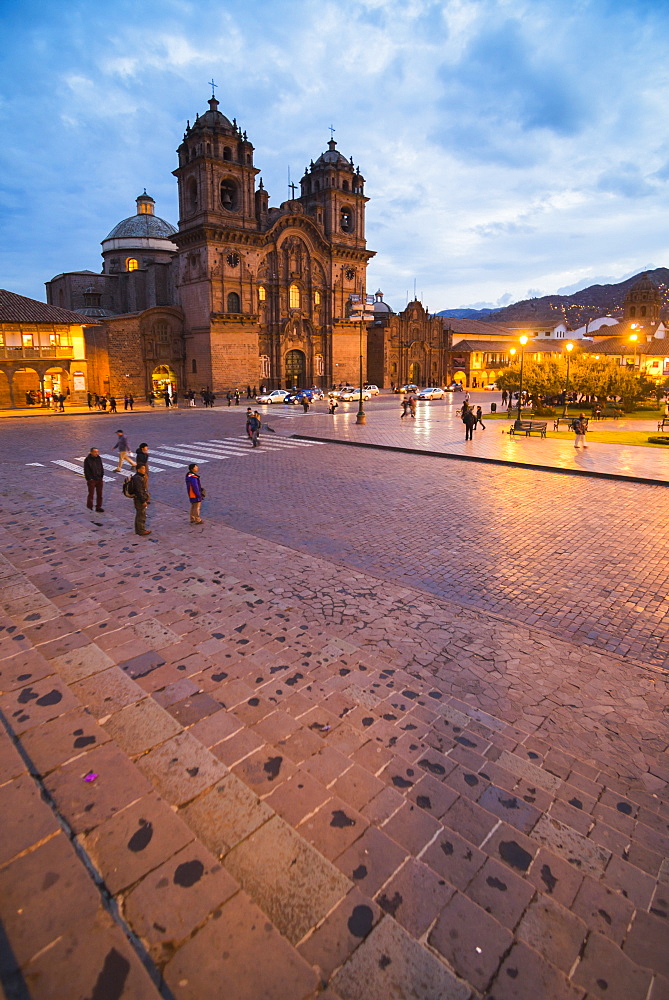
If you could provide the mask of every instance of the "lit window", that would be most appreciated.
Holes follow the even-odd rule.
[[[315,291],[314,294],[314,302],[315,306],[319,306],[321,303],[321,295],[320,291]]]
[[[138,269],[138,262],[136,258],[130,257],[126,259],[126,271],[130,272]]]
[[[291,284],[289,290],[289,307],[292,309],[300,309],[300,291],[298,286],[294,284]]]
[[[25,348],[33,348],[34,345],[33,336],[32,334],[22,334],[22,346]]]
[[[258,289],[258,296],[259,302],[266,302],[266,290],[264,286],[260,285]]]

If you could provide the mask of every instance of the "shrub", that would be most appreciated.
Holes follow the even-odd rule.
[[[532,412],[533,416],[542,417],[555,417],[555,411],[552,407],[540,406],[535,406]]]
[[[649,443],[664,445],[669,445],[669,435],[652,435],[647,438]]]

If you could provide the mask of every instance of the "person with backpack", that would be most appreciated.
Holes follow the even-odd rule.
[[[259,441],[259,436],[262,425],[260,417],[257,411],[247,419],[247,425],[252,444],[252,447],[257,448]]]
[[[466,429],[466,434],[465,441],[469,440],[473,440],[473,431],[477,422],[477,417],[472,407],[467,406],[466,411],[463,405],[463,411],[462,419]]]
[[[191,463],[188,468],[189,470],[185,478],[187,491],[190,503],[190,524],[201,524],[203,522],[200,516],[201,504],[206,495],[204,489],[201,484],[198,465],[195,463]]]
[[[140,536],[147,536],[152,532],[146,528],[146,509],[150,501],[150,494],[148,488],[148,479],[146,465],[138,465],[134,475],[123,482],[123,494],[133,499],[135,510],[135,516],[134,529],[136,534]]]
[[[97,512],[105,512],[102,503],[102,497],[104,473],[103,463],[97,448],[91,448],[89,453],[84,460],[83,466],[84,474],[87,484],[88,489],[87,506],[88,510],[93,510],[93,500],[95,495]]]
[[[577,419],[576,417],[572,422],[572,429],[574,432],[575,436],[574,449],[586,448],[588,447],[585,443],[585,437],[587,429],[587,420],[582,412]]]

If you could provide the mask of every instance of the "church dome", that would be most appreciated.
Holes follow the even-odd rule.
[[[139,213],[118,223],[107,236],[104,242],[111,239],[143,238],[162,239],[168,239],[177,232],[176,228],[165,220],[152,214],[144,213]]]
[[[324,152],[316,161],[316,166],[323,165],[332,165],[346,167],[352,170],[352,164],[340,152],[336,150],[336,141],[332,139],[328,143],[328,151]]]
[[[198,115],[192,125],[187,131],[190,132],[205,129],[223,130],[223,131],[236,134],[238,130],[236,126],[222,113],[218,109],[219,103],[215,96],[208,100],[209,110],[202,115]]]

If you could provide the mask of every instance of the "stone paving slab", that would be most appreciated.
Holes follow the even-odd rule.
[[[73,993],[89,1000],[98,980],[123,979],[119,997],[152,996],[162,978],[175,997],[200,997],[205,982],[228,998],[458,998],[536,997],[537,983],[557,999],[642,993],[661,996],[666,982],[667,856],[669,844],[664,689],[641,667],[522,625],[497,619],[315,556],[295,562],[292,550],[216,523],[181,547],[181,521],[167,506],[152,513],[160,545],[134,539],[112,515],[102,530],[72,511],[71,499],[35,494],[25,517],[10,507],[0,520],[0,573],[56,563],[67,603],[55,612],[64,627],[28,639],[27,663],[38,649],[39,677],[23,676],[0,655],[0,702],[8,739],[0,740],[0,796],[17,816],[0,868],[12,900],[22,889],[21,871],[55,871],[66,887],[81,877],[95,912],[87,957],[75,912],[48,951],[57,968],[47,982],[43,953],[21,949],[27,934],[9,920],[5,933],[17,942],[13,969],[41,1000],[63,985],[69,961],[80,962]],[[602,695],[625,726],[602,725],[598,702]],[[139,650],[125,633],[158,637],[160,650]],[[53,935],[47,914],[35,908],[43,939]],[[69,846],[49,863],[39,853],[57,843]],[[142,621],[163,623],[175,640],[156,629],[142,632]],[[6,621],[19,625],[25,608],[12,608]],[[94,673],[80,676],[89,646]],[[25,527],[32,525],[32,553],[26,554]],[[57,889],[49,875],[36,897]],[[96,618],[81,599],[95,593]]]

